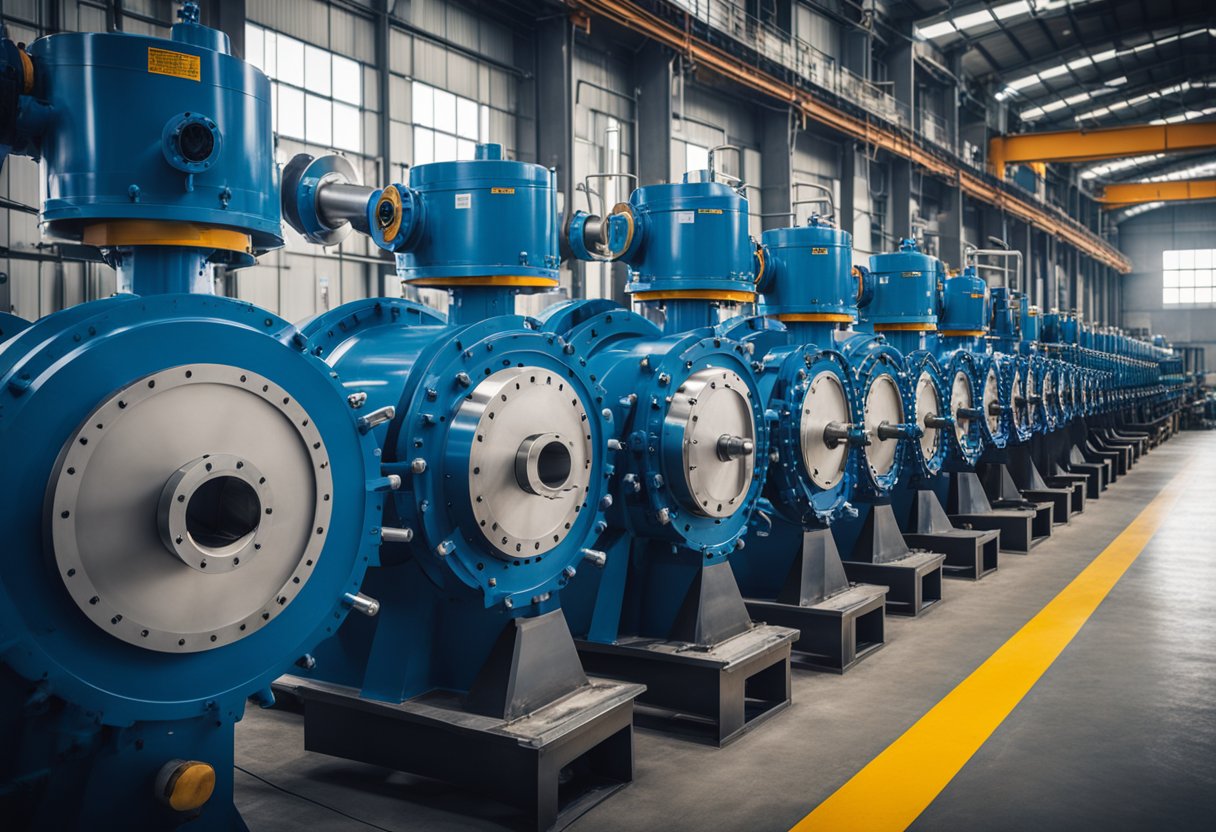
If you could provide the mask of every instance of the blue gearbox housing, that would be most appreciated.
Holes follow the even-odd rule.
[[[6,771],[26,782],[15,811],[35,828],[168,828],[189,819],[202,830],[240,827],[231,797],[233,727],[250,695],[269,705],[271,681],[334,632],[358,597],[364,571],[378,557],[380,496],[374,444],[357,431],[351,410],[319,361],[299,351],[295,327],[244,302],[195,296],[117,297],[67,309],[43,319],[0,345],[0,442],[7,471],[0,481],[8,555],[0,566],[0,623],[6,679],[0,690],[17,744],[6,752]],[[158,777],[179,775],[183,759],[212,767],[211,801],[185,810],[153,787]],[[74,800],[55,799],[66,788]]]
[[[174,26],[169,40],[141,35],[98,33],[60,33],[33,41],[23,64],[28,75],[14,113],[12,151],[42,160],[46,198],[41,215],[48,234],[108,249],[143,244],[159,245],[174,236],[212,246],[211,260],[234,265],[249,265],[253,254],[282,245],[271,117],[270,81],[259,71],[231,54],[226,34],[198,25],[196,4],[188,4],[182,22]],[[188,224],[169,236],[165,222]]]
[[[584,562],[603,567],[606,556],[592,547],[606,528],[604,513],[610,506],[612,413],[589,352],[531,319],[505,313],[519,289],[557,283],[553,176],[538,165],[502,160],[499,146],[482,146],[475,160],[417,166],[408,185],[364,188],[339,157],[296,157],[285,174],[284,213],[308,238],[327,243],[357,228],[397,255],[399,271],[408,281],[451,289],[449,318],[408,300],[382,298],[346,304],[307,323],[307,350],[329,363],[382,450],[382,473],[401,482],[385,509],[382,565],[365,580],[365,592],[381,601],[381,614],[375,621],[348,622],[335,641],[319,648],[311,677],[351,687],[366,698],[400,703],[437,689],[467,693],[479,712],[510,718],[512,704],[471,694],[504,633],[522,619],[549,616],[566,633],[558,598]],[[535,709],[568,692],[564,686],[526,704]]]
[[[666,335],[643,317],[603,301],[576,301],[550,308],[542,318],[545,330],[562,336],[578,355],[586,355],[588,368],[604,387],[615,438],[620,444],[610,521],[613,528],[603,546],[608,552],[608,565],[596,586],[580,584],[568,614],[575,633],[602,641],[616,641],[620,630],[666,637],[693,575],[702,568],[723,563],[739,544],[764,483],[768,446],[764,408],[751,366],[751,347],[706,328]],[[665,591],[625,594],[627,568],[661,582],[670,581]]]
[[[755,298],[758,264],[748,231],[748,202],[739,189],[718,180],[713,170],[687,172],[681,183],[651,185],[634,189],[628,203],[616,206],[607,217],[601,218],[574,211],[565,232],[573,255],[582,260],[614,259],[628,264],[630,280],[626,288],[639,301],[659,301],[694,297],[747,303]]]
[[[159,829],[188,824],[201,830],[244,828],[232,803],[233,729],[248,697],[270,705],[270,682],[335,632],[352,608],[373,615],[376,606],[359,592],[364,572],[378,557],[382,495],[394,482],[380,474],[375,443],[360,433],[351,408],[323,363],[301,351],[305,339],[296,328],[250,304],[211,297],[210,264],[249,265],[255,252],[281,245],[267,78],[229,53],[227,36],[198,24],[198,4],[185,3],[169,40],[120,34],[57,34],[23,48],[0,42],[0,152],[38,156],[45,180],[42,218],[49,234],[97,246],[118,272],[119,296],[72,307],[25,327],[6,315],[0,324],[0,444],[7,464],[0,485],[8,547],[0,569],[1,730],[12,740],[3,759],[10,821],[23,828]]]

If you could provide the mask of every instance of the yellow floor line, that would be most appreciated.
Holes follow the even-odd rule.
[[[914,725],[796,825],[791,832],[843,832],[854,829],[869,832],[893,832],[906,829],[923,812],[1008,715],[1065,648],[1141,552],[1163,522],[1170,506],[1183,490],[1189,468],[1178,474],[1114,541],[1032,619]]]

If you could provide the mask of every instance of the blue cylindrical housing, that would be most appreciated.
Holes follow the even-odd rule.
[[[857,284],[852,275],[852,247],[850,234],[814,219],[807,226],[770,229],[762,234],[763,270],[759,279],[764,301],[758,307],[759,314],[777,317],[811,315],[831,316],[823,319],[851,323],[856,317]]]
[[[421,226],[418,242],[409,252],[397,255],[398,272],[403,279],[414,284],[440,286],[489,284],[520,287],[555,285],[558,281],[558,247],[555,179],[553,172],[539,165],[503,159],[501,144],[479,145],[475,159],[419,165],[410,171],[409,187],[420,203],[420,213],[413,221]]]
[[[875,287],[872,297],[863,314],[864,319],[878,331],[892,326],[927,325],[937,324],[938,298],[938,286],[942,266],[937,258],[920,252],[914,240],[902,240],[900,251],[874,255],[870,257],[870,267]]]
[[[986,285],[973,268],[968,268],[962,274],[945,278],[942,296],[942,311],[939,321],[939,332],[946,334],[968,334],[981,333],[987,329],[989,296]]]
[[[33,144],[42,157],[47,189],[43,217],[52,236],[81,240],[86,227],[113,220],[186,222],[234,229],[249,234],[255,252],[282,245],[276,169],[273,154],[269,80],[254,67],[229,54],[227,37],[192,22],[175,24],[171,40],[118,33],[66,33],[40,38],[28,49],[35,68],[31,105],[23,109]],[[98,245],[113,235],[103,230],[87,238]]]
[[[697,292],[707,296],[727,292],[756,293],[756,258],[748,227],[748,201],[730,186],[710,179],[708,172],[695,171],[685,174],[683,183],[654,185],[636,189],[630,198],[634,227],[631,241],[620,258],[629,265],[630,280],[625,290],[638,293]]]

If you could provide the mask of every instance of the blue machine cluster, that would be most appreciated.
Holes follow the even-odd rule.
[[[233,803],[233,727],[248,700],[302,704],[308,749],[461,782],[523,807],[543,830],[557,823],[572,778],[602,797],[631,779],[634,700],[721,745],[790,703],[790,662],[842,672],[883,644],[885,612],[916,615],[943,599],[943,576],[977,579],[997,568],[998,550],[1027,550],[1095,498],[1169,429],[1183,396],[1182,363],[1168,346],[1089,326],[1070,313],[1039,314],[1012,279],[990,288],[981,272],[1009,252],[974,252],[959,275],[909,241],[854,268],[851,237],[822,216],[751,239],[743,187],[714,169],[690,172],[681,183],[642,186],[606,216],[558,215],[554,173],[481,145],[473,160],[415,166],[406,183],[366,188],[345,158],[298,156],[278,172],[272,156],[268,79],[230,54],[226,35],[199,25],[197,3],[186,2],[170,39],[118,34],[55,34],[24,48],[4,40],[1,151],[42,160],[47,234],[95,246],[119,274],[119,294],[29,322],[0,314],[0,507],[9,555],[0,562],[0,723],[7,738],[0,791],[20,826],[62,829],[243,829]],[[211,292],[212,265],[240,268],[281,243],[283,219],[311,242],[332,246],[356,230],[393,255],[405,283],[450,292],[449,315],[397,297],[355,301],[298,325]],[[603,300],[568,300],[536,318],[514,314],[517,293],[557,286],[562,246],[578,259],[625,262],[637,312]],[[117,96],[141,99],[137,112],[117,106]],[[104,112],[128,114],[102,131]]]

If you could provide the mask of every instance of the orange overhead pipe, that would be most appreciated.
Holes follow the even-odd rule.
[[[1216,122],[1153,125],[1136,125],[1088,130],[1074,130],[1030,133],[993,137],[989,143],[989,159],[995,173],[1002,177],[1007,164],[1042,162],[1084,162],[1149,154],[1179,152],[1216,148]]]
[[[1107,185],[1099,200],[1108,209],[1120,208],[1132,205],[1158,201],[1174,201],[1216,199],[1216,179],[1202,179],[1204,180],[1174,181],[1151,183],[1128,183]]]
[[[844,112],[824,102],[811,93],[782,81],[685,32],[627,0],[565,0],[568,6],[594,14],[644,35],[688,57],[698,66],[797,108],[803,117],[827,125],[845,135],[911,161],[931,173],[959,186],[965,194],[1006,212],[1068,243],[1089,256],[1124,273],[1131,272],[1131,262],[1126,256],[1080,224],[1062,216],[1057,216],[1000,188],[938,156],[913,141],[909,134]]]

